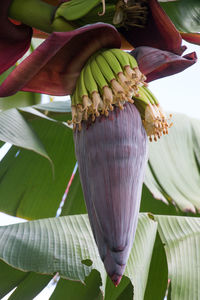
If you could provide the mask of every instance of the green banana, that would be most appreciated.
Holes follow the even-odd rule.
[[[88,92],[85,85],[84,76],[84,69],[82,69],[78,82],[78,90],[79,96],[82,100],[82,105],[84,113],[83,114],[83,119],[86,120],[88,119],[88,110],[89,108],[92,104],[92,102],[89,97]]]
[[[130,80],[124,75],[122,67],[120,63],[113,52],[109,50],[105,50],[107,51],[103,51],[101,54],[106,60],[109,65],[117,77],[117,79],[120,85],[123,87],[125,94],[129,100],[129,102],[133,103],[133,99],[132,101],[131,99],[134,93],[134,89],[132,87],[132,81]],[[124,55],[126,55],[125,52]]]
[[[152,99],[154,103],[154,104],[158,105],[159,104],[157,98],[156,100],[155,94],[154,96],[150,89],[146,88],[148,87],[143,86],[143,90],[147,93],[149,94]]]
[[[130,100],[134,94],[137,94],[137,87],[134,80],[128,76],[126,76],[126,68],[130,69],[129,62],[128,54],[125,52],[119,49],[111,49],[102,53],[107,61],[110,65],[115,74],[117,74],[117,79],[121,86],[124,88],[126,96],[129,98],[129,102],[134,102]],[[132,70],[131,69],[128,73],[132,72],[133,75],[134,71]]]
[[[120,49],[116,49],[117,48],[113,49],[110,49],[110,50],[115,56],[118,60],[121,65],[122,68],[124,69],[125,66],[130,65],[129,60],[127,53]]]
[[[149,100],[149,104],[150,102],[153,106],[155,104],[154,100],[151,95],[148,91],[148,89],[144,89],[144,87],[142,86],[140,87],[139,88],[139,94],[143,97],[141,98],[146,98]]]
[[[90,65],[91,71],[96,82],[100,89],[101,90],[103,90],[104,86],[108,86],[108,82],[105,79],[105,78],[102,73],[95,59],[92,59]]]
[[[135,80],[137,76],[136,72],[137,73],[138,73],[140,79],[141,75],[141,74],[137,72],[138,68],[137,61],[136,61],[134,57],[133,57],[129,54],[128,53],[123,51],[119,49],[111,49],[112,55],[113,53],[121,65],[125,74],[125,76],[132,80],[133,79]],[[135,85],[135,82],[134,83]]]
[[[107,60],[116,75],[117,74],[119,78],[121,76],[120,80],[119,80],[127,92],[129,96],[134,94],[134,92],[137,96],[138,90],[138,85],[142,80],[142,84],[145,85],[144,80],[146,80],[146,77],[140,72],[138,67],[137,62],[134,57],[133,57],[129,54],[119,49],[111,49],[101,53]],[[119,66],[120,64],[121,68]],[[124,77],[125,75],[126,79]],[[122,74],[123,71],[123,76]]]
[[[117,75],[119,74],[117,73],[122,73],[123,71],[123,70],[118,60],[114,54],[109,50],[105,50],[107,51],[102,51],[101,54],[105,59],[116,76]]]
[[[112,70],[104,57],[100,54],[101,55],[97,55],[96,58],[95,58],[98,65],[103,75],[109,83],[114,79],[116,79],[114,74]]]
[[[71,21],[79,19],[89,13],[89,11],[93,9],[95,7],[103,1],[101,0],[87,0],[87,5],[85,0],[70,0],[72,1],[65,2],[60,5],[56,11],[55,18],[59,18],[69,20],[67,21]]]
[[[138,97],[133,97],[135,98],[139,101],[141,101],[147,105],[152,102],[150,100],[149,98],[146,94],[143,89],[143,87],[139,87],[138,89],[139,93]]]
[[[85,66],[83,70],[84,70],[84,78],[85,86],[87,90],[90,95],[91,96],[93,92],[98,92],[98,87],[91,71],[90,65],[90,61],[89,61],[86,66]]]
[[[109,85],[102,73],[95,59],[93,59],[90,64],[91,69],[93,76],[101,91],[101,93],[103,97],[103,101],[104,107],[101,107],[102,111],[103,114],[108,115],[108,109],[111,110],[113,110],[113,105],[112,107],[113,100],[113,96],[112,91],[109,87]]]
[[[120,109],[123,109],[123,103],[127,101],[132,102],[131,97],[127,95],[126,91],[125,90],[121,84],[117,81],[112,69],[111,68],[104,56],[101,54],[96,57],[96,59],[97,63],[102,72],[102,73],[107,80],[110,84],[112,90],[114,94],[113,100],[113,104],[114,104],[118,105]]]
[[[88,96],[88,92],[85,85],[84,76],[84,70],[83,68],[80,74],[78,83],[79,87],[79,94],[82,98],[84,96]]]
[[[127,57],[129,60],[129,64],[132,69],[137,68],[138,68],[138,65],[136,59],[131,55],[127,53]]]
[[[113,90],[114,94],[116,94],[123,93],[124,95],[124,90],[122,86],[118,83],[115,76],[106,59],[101,54],[96,57],[96,59],[97,63],[102,73],[107,80],[110,84]]]
[[[96,82],[94,78],[92,73],[90,64],[94,58],[93,56],[88,62],[86,66],[84,71],[85,85],[90,95],[92,102],[92,108],[91,112],[93,116],[92,115],[92,120],[96,119],[94,115],[99,116],[99,112],[98,109],[103,107],[103,102],[99,94],[99,90]]]
[[[125,102],[135,103],[140,112],[143,122],[144,127],[151,142],[154,138],[155,142],[160,138],[162,134],[167,134],[172,124],[168,124],[168,119],[165,115],[156,98],[148,88],[144,84],[142,80],[142,75],[137,66],[133,69],[130,67],[128,54],[122,52],[118,49],[113,49],[109,50],[99,51],[91,57],[83,68],[78,79],[75,90],[72,96],[72,120],[69,124],[73,123],[74,130],[77,126],[79,131],[81,130],[81,124],[82,120],[87,120],[90,115],[93,122],[101,113],[107,116],[116,104],[123,111]],[[134,66],[135,62],[133,62],[132,67]]]

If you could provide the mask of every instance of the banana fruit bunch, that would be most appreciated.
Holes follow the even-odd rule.
[[[75,90],[71,97],[72,107],[72,121],[68,122],[73,125],[74,131],[77,127],[80,132],[82,121],[86,121],[89,119],[93,122],[101,115],[108,117],[109,113],[116,106],[123,111],[125,102],[134,103],[140,112],[143,124],[150,141],[157,141],[162,135],[168,134],[168,129],[173,125],[168,123],[168,120],[172,117],[167,118],[155,97],[147,87],[145,82],[146,78],[140,71],[134,57],[119,49],[109,49],[107,50],[101,50],[93,55],[87,62],[83,68],[78,79]]]
[[[107,50],[102,50],[94,54],[87,62],[83,68],[78,79],[75,90],[71,97],[72,107],[72,122],[74,130],[77,126],[79,131],[81,128],[81,121],[87,121],[89,116],[94,123],[96,117],[103,115],[108,116],[110,111],[114,110],[114,106],[118,106],[122,111],[126,102],[134,103],[132,96],[139,97],[139,86],[146,85],[145,81],[146,79],[139,69],[136,60],[131,55],[119,49],[111,49]]]
[[[174,124],[172,123],[168,124],[168,120],[170,120],[172,116],[170,113],[169,118],[167,118],[156,98],[148,88],[144,86],[140,87],[139,88],[139,97],[134,97],[135,102],[134,102],[136,106],[140,112],[143,122],[143,125],[145,129],[150,141],[157,141],[162,135],[163,134],[168,134],[168,129]]]

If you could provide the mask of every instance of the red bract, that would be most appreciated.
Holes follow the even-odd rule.
[[[127,26],[127,28],[120,28],[119,30],[122,35],[127,39],[127,41],[135,47],[142,46],[148,46],[157,48],[175,53],[181,55],[185,48],[181,46],[182,40],[181,36],[170,19],[159,4],[157,0],[149,0],[148,3],[149,8],[149,12],[147,18],[147,23],[143,28]]]
[[[142,186],[147,159],[147,136],[143,126],[139,112],[134,105],[129,103],[124,106],[123,111],[116,107],[110,114],[108,118],[102,117],[98,117],[95,122],[88,128],[86,123],[83,122],[81,131],[76,130],[74,134],[75,149],[78,162],[81,181],[90,221],[93,232],[99,251],[107,272],[114,284],[118,285],[122,277],[133,242],[137,225],[140,203]]]
[[[8,10],[11,0],[1,0],[0,7],[0,58],[1,56],[0,63],[0,74],[9,68],[14,64],[15,64],[18,59],[21,58],[28,49],[30,45],[32,34],[32,30],[29,26],[23,25],[16,25],[9,21],[8,17]]]
[[[70,32],[59,32],[52,34],[20,64],[15,69],[6,79],[0,87],[0,97],[10,96],[20,90],[42,93],[60,96],[64,95],[71,94],[76,84],[76,81],[83,66],[90,56],[101,48],[120,48],[120,37],[116,29],[111,25],[100,23],[86,26]]]
[[[183,39],[190,43],[198,45],[200,45],[200,33],[188,33],[180,32],[181,35]]]
[[[130,53],[137,60],[139,68],[143,74],[147,77],[147,82],[149,82],[161,78],[175,74],[184,70],[192,65],[197,61],[197,57],[195,52],[190,53],[184,56],[180,56],[170,52],[157,49],[149,47],[138,47]]]

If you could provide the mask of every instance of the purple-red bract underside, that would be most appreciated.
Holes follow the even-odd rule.
[[[42,93],[60,96],[71,94],[75,87],[77,79],[83,66],[91,55],[100,49],[105,48],[120,48],[121,44],[120,36],[115,28],[109,24],[97,23],[97,24],[85,26],[73,31],[67,32],[57,32],[52,34],[20,64],[15,69],[6,79],[0,87],[0,97],[10,96],[20,90]]]
[[[134,105],[129,103],[124,106],[123,112],[118,107],[109,113],[109,117],[98,117],[93,125],[88,127],[84,121],[81,131],[76,130],[74,134],[75,149],[78,162],[80,176],[86,204],[92,229],[99,251],[107,272],[114,284],[118,285],[125,268],[130,251],[132,247],[136,229],[140,204],[142,186],[147,159],[147,136],[142,123],[140,114]]]
[[[8,9],[12,0],[1,0],[0,7],[0,64],[0,74],[5,71],[17,62],[17,60],[23,56],[25,52],[29,49],[31,41],[32,35],[32,28],[28,26],[24,25],[16,25],[9,21],[8,16]]]
[[[200,45],[200,33],[190,33],[180,32],[181,35],[183,39],[190,43],[198,45]]]

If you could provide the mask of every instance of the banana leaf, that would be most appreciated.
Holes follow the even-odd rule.
[[[88,217],[85,215],[71,216],[39,220],[18,224],[0,227],[0,257],[5,270],[12,273],[15,280],[10,289],[17,285],[18,294],[22,295],[23,289],[26,289],[25,281],[28,276],[33,277],[35,281],[39,278],[39,274],[47,274],[52,275],[58,272],[62,278],[72,281],[66,283],[67,285],[77,287],[77,290],[73,291],[74,295],[80,296],[84,289],[83,283],[86,281],[86,296],[88,287],[94,292],[98,294],[105,295],[107,280],[105,271],[97,250],[89,224]],[[149,216],[144,214],[140,216],[135,244],[131,253],[125,274],[135,286],[135,300],[142,300],[145,290],[151,258],[157,230],[157,223],[148,217]],[[119,290],[124,292],[124,289],[130,281],[125,280],[122,286]],[[4,263],[7,263],[17,270],[7,270]],[[59,293],[61,282],[55,291],[55,295]],[[6,279],[2,275],[3,286],[6,286]],[[50,276],[45,275],[43,282],[49,280]],[[40,287],[36,286],[32,290],[32,294]],[[112,300],[117,299],[113,296],[107,298]],[[35,272],[31,276],[26,272]],[[72,299],[69,293],[66,299]],[[9,292],[9,287],[2,290]],[[112,290],[117,290],[114,286]],[[91,263],[86,262],[90,259]],[[89,273],[93,270],[93,274]],[[95,270],[99,271],[94,273]]]
[[[12,215],[28,219],[34,219],[55,216],[64,192],[74,167],[75,163],[74,148],[72,134],[71,130],[62,123],[58,122],[52,122],[51,120],[37,117],[28,122],[33,130],[37,133],[45,148],[52,160],[54,168],[54,172],[52,172],[52,168],[47,160],[33,152],[13,146],[0,163],[0,176],[1,180],[0,189],[0,208],[2,212]]]
[[[200,2],[197,0],[189,0],[191,1],[183,0],[178,0],[180,1],[175,1],[161,2],[160,4],[171,19],[174,24],[178,30],[185,32],[199,32],[200,30],[200,24],[199,20],[200,14]]]
[[[177,209],[177,211],[182,211],[186,213],[199,213],[200,209],[200,198],[199,200],[200,190],[199,181],[200,175],[199,171],[200,161],[200,145],[199,138],[200,120],[192,119],[184,115],[173,115],[174,126],[170,130],[169,135],[159,140],[158,143],[151,143],[150,148],[148,165],[145,179],[145,183],[156,199],[160,199],[167,204],[173,203]]]
[[[135,300],[150,299],[163,300],[167,287],[167,278],[170,278],[171,286],[170,294],[171,299],[180,300],[197,299],[199,288],[199,269],[198,265],[200,236],[199,237],[200,223],[199,218],[171,216],[155,216],[144,214],[140,214],[136,237],[123,280],[117,288],[111,286],[107,278],[92,235],[87,216],[83,215],[71,216],[39,220],[18,224],[0,227],[0,260],[1,269],[0,273],[1,283],[0,293],[1,297],[17,286],[12,299],[30,299],[38,293],[44,285],[48,283],[52,275],[59,272],[61,278],[50,299],[62,298],[64,294],[66,299],[81,299],[96,299],[89,296],[99,299],[117,300],[122,299],[133,300],[133,292]],[[34,284],[28,294],[27,289],[31,280]]]

